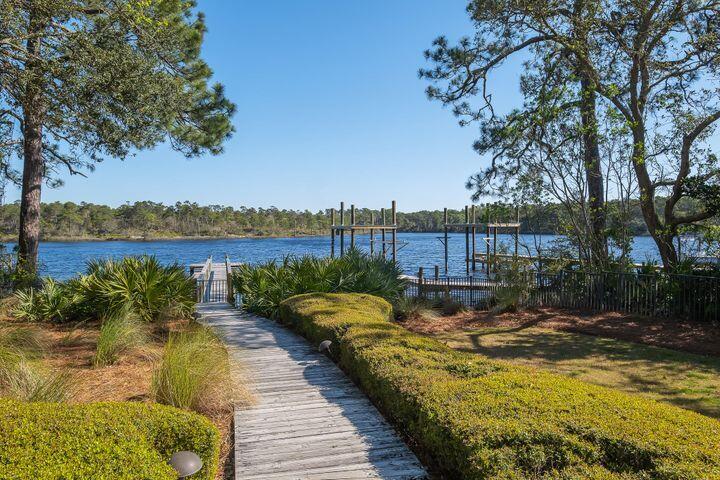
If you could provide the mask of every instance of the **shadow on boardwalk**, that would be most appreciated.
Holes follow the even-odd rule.
[[[428,478],[418,460],[367,398],[337,366],[303,338],[272,321],[235,310],[226,304],[204,304],[197,307],[204,321],[215,327],[233,349],[233,355],[241,364],[252,381],[257,403],[250,409],[235,411],[235,478],[239,480],[259,479],[321,479],[325,480],[370,478],[393,479],[419,479]]]

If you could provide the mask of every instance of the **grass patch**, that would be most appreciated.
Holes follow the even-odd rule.
[[[232,403],[233,390],[229,358],[226,348],[215,332],[211,328],[199,325],[185,331],[172,333],[165,346],[160,360],[153,373],[151,390],[153,398],[160,403],[210,414],[228,409]]]
[[[315,343],[328,338],[337,346],[335,354],[340,364],[359,384],[381,409],[433,459],[447,477],[468,480],[493,479],[590,479],[641,480],[720,479],[720,422],[697,413],[560,375],[489,359],[481,355],[456,351],[436,340],[415,334],[389,322],[392,307],[386,302],[373,296],[353,294],[310,294],[290,298],[281,304],[280,318]]]
[[[146,325],[134,314],[130,310],[126,310],[104,321],[101,326],[97,342],[96,351],[93,360],[93,366],[100,367],[110,365],[115,363],[121,354],[135,348],[140,347],[146,344],[148,340],[148,334]]]
[[[521,329],[513,328],[489,328],[466,331],[437,333],[432,336],[453,348],[473,352],[523,365],[536,367],[571,376],[580,380],[632,393],[638,393],[648,398],[673,404],[720,419],[720,358],[704,356],[606,338],[575,333],[561,332],[543,328],[530,327]]]

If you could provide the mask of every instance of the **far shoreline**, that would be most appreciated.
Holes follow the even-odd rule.
[[[181,236],[158,235],[142,236],[138,235],[101,237],[95,236],[70,237],[62,236],[53,236],[45,238],[41,238],[40,243],[70,243],[93,242],[136,242],[138,243],[160,241],[223,240],[246,239],[284,239],[318,237],[330,237],[329,233],[316,232],[312,233],[256,234],[199,235]],[[17,243],[17,235],[0,235],[0,243]],[[550,232],[521,232],[521,235],[554,236],[561,236],[561,234]],[[398,233],[405,234],[423,233],[428,234],[441,234],[441,231],[411,231],[399,230]],[[650,235],[644,234],[639,234],[632,237],[647,237]]]
[[[201,235],[193,236],[137,236],[81,237],[49,237],[40,239],[40,243],[107,242],[138,242],[136,243],[159,241],[177,241],[200,240],[218,240],[241,239],[259,239],[282,238],[298,238],[328,236],[330,234],[314,233],[309,233],[305,234],[279,234],[257,235],[239,235],[233,234],[218,236],[205,236]],[[0,242],[5,243],[17,243],[17,236],[0,236]]]

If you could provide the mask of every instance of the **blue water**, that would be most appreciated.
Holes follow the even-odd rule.
[[[86,262],[91,259],[147,254],[154,255],[164,263],[178,262],[182,264],[201,263],[211,254],[216,260],[223,261],[227,252],[232,261],[255,263],[288,255],[312,254],[326,256],[330,251],[329,236],[314,237],[287,238],[188,240],[128,241],[46,242],[40,245],[41,274],[59,279],[66,279],[84,271]],[[416,273],[419,266],[424,266],[428,272],[435,265],[443,265],[443,246],[437,233],[398,233],[398,240],[407,244],[398,247],[398,262],[407,273]],[[449,238],[449,265],[451,274],[464,274],[464,233],[452,233]],[[638,262],[657,258],[656,249],[651,237],[635,237],[633,259]],[[521,254],[534,254],[536,243],[545,248],[557,237],[550,235],[521,235]],[[358,236],[357,245],[367,249],[369,240],[368,236]],[[512,246],[512,238],[508,235],[498,235],[499,242]],[[477,235],[477,252],[484,251],[483,235]],[[14,244],[7,244],[11,250]]]

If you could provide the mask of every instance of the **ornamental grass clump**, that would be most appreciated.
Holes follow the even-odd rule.
[[[284,258],[281,262],[271,261],[258,265],[241,265],[233,275],[234,290],[242,296],[243,307],[249,311],[273,318],[277,316],[280,303],[287,298],[298,294],[314,292],[347,292],[370,293],[389,300],[398,299],[403,293],[406,283],[401,277],[402,273],[396,263],[378,255],[371,255],[352,248],[344,256],[337,258],[320,258],[309,255],[300,257],[290,256]]]
[[[104,320],[101,326],[94,356],[93,357],[93,366],[100,367],[111,365],[117,362],[121,354],[144,345],[149,341],[149,333],[146,325],[131,309],[127,308],[126,309],[111,317]]]
[[[439,311],[435,309],[430,301],[422,298],[406,296],[400,296],[392,304],[394,318],[401,321],[410,320],[435,320],[440,316]]]
[[[68,399],[71,394],[72,378],[65,372],[56,372],[42,367],[38,361],[42,357],[45,344],[41,332],[35,329],[24,327],[5,327],[0,329],[0,396],[26,401],[60,402]]]
[[[569,377],[492,360],[484,356],[453,350],[439,341],[416,334],[388,321],[392,312],[390,304],[380,298],[358,294],[308,294],[290,298],[281,304],[279,318],[315,344],[330,339],[334,347],[333,356],[374,402],[433,462],[447,478],[470,480],[506,480],[510,479],[555,480],[593,479],[600,480],[720,480],[720,421],[680,408],[622,392],[581,382]]]
[[[233,387],[228,353],[222,341],[212,329],[206,326],[194,325],[186,331],[172,332],[163,350],[161,358],[152,375],[151,392],[156,402],[209,414],[225,410],[232,404]]]

